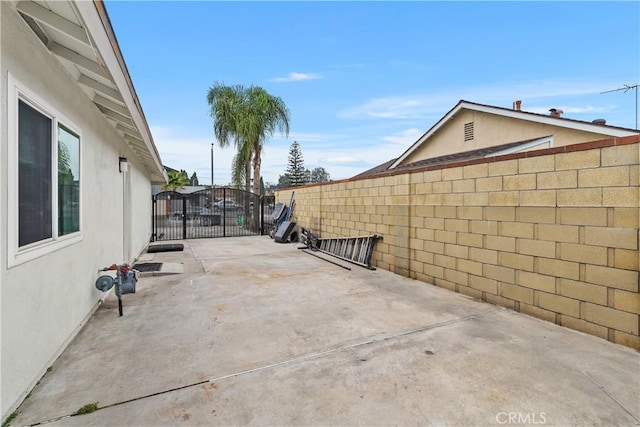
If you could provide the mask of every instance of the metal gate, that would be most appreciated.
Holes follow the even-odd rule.
[[[152,197],[152,241],[260,235],[268,234],[269,230],[273,226],[271,216],[276,198],[272,196],[261,197],[255,194],[241,190],[228,187],[217,187],[213,189],[206,189],[188,194],[172,191],[161,192]]]

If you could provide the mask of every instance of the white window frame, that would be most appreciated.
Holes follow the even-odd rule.
[[[83,199],[82,194],[83,180],[83,141],[81,129],[73,122],[39,96],[29,89],[20,81],[8,73],[7,113],[8,117],[8,216],[8,267],[10,268],[41,257],[76,243],[83,239]],[[52,120],[52,207],[52,237],[20,247],[18,235],[19,229],[19,131],[18,119],[19,102],[20,100]],[[59,125],[76,134],[80,140],[79,154],[80,170],[79,205],[80,224],[79,231],[60,236],[58,234],[58,172],[58,157],[57,142]]]

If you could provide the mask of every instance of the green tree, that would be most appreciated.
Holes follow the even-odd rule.
[[[261,87],[253,86],[246,88],[240,85],[228,86],[216,82],[209,90],[207,94],[207,101],[210,107],[210,114],[214,121],[214,133],[222,147],[230,145],[232,140],[237,150],[237,155],[233,165],[233,169],[237,176],[241,176],[239,169],[244,168],[244,180],[246,189],[249,190],[251,163],[253,166],[253,175],[254,179],[253,192],[258,195],[260,191],[260,177],[262,149],[267,138],[273,135],[277,131],[288,136],[289,130],[290,113],[282,99],[271,95]]]
[[[199,181],[196,172],[194,171],[190,179],[190,185],[193,186],[199,186]]]
[[[246,157],[251,155],[246,151],[247,145],[243,145],[234,156],[232,162],[232,175],[231,180],[233,185],[239,189],[240,189],[244,186],[246,191],[250,191],[250,172],[251,174],[250,161]]]
[[[283,175],[279,175],[278,183],[277,183],[276,187],[279,188],[283,188],[290,187],[291,185],[291,176],[286,173]]]
[[[186,175],[179,171],[170,171],[168,174],[168,183],[162,186],[161,190],[165,191],[168,190],[175,191],[186,186],[190,184],[189,180]]]
[[[311,171],[310,178],[310,182],[313,183],[323,182],[327,182],[330,180],[330,176],[328,172],[322,167],[316,167]]]
[[[209,90],[207,94],[207,101],[210,107],[210,114],[214,122],[214,134],[219,144],[223,148],[233,143],[238,153],[242,153],[246,152],[246,148],[245,144],[246,138],[242,131],[241,122],[245,104],[244,95],[245,89],[242,85],[231,86],[215,83]],[[245,158],[244,154],[239,156],[236,154],[232,163],[232,180],[237,185],[242,184],[236,180],[242,179],[245,184],[248,191],[249,180],[244,178],[245,172]]]
[[[304,161],[301,149],[297,141],[295,141],[291,144],[288,159],[288,164],[286,172],[290,179],[290,186],[296,186],[307,184],[307,171],[304,166]]]
[[[265,195],[270,195],[274,194],[279,185],[271,182],[266,182],[265,185]]]

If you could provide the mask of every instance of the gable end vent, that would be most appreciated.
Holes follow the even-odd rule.
[[[471,122],[470,123],[466,123],[464,126],[464,141],[474,140],[474,124],[475,123]]]

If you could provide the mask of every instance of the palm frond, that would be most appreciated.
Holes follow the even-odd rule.
[[[244,181],[248,188],[251,172],[251,166],[253,162],[254,190],[259,187],[261,159],[261,155],[264,143],[277,131],[288,137],[290,126],[290,113],[282,99],[271,95],[261,87],[253,86],[246,88],[240,85],[229,86],[216,82],[209,90],[207,94],[207,101],[210,107],[210,114],[214,121],[214,134],[222,147],[229,145],[234,142],[237,152],[234,162],[234,182],[242,175],[236,171],[241,165],[244,170]]]

